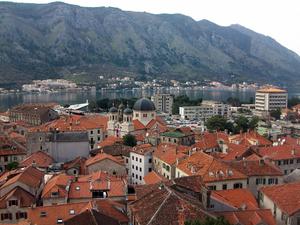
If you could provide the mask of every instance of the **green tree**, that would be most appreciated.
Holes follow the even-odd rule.
[[[259,121],[260,121],[259,117],[255,116],[253,116],[251,120],[249,122],[249,129],[254,130],[257,126]]]
[[[243,116],[239,116],[235,121],[236,127],[235,126],[236,133],[240,132],[242,130],[244,132],[246,132],[249,128],[249,120],[247,118]]]
[[[296,97],[294,97],[288,100],[288,107],[290,108],[298,104],[300,104],[300,98]]]
[[[277,110],[270,111],[270,116],[276,119],[277,120],[279,120],[281,115],[281,110],[279,109],[275,109]]]
[[[132,134],[128,134],[124,136],[123,137],[123,143],[124,145],[133,147],[136,146],[137,142],[135,136],[131,135]]]
[[[19,163],[15,161],[16,162],[11,162],[7,165],[7,169],[10,170],[16,169],[18,167]]]
[[[228,126],[226,118],[222,117],[224,116],[217,115],[215,116],[213,116],[208,119],[205,124],[208,130],[211,131],[224,131],[227,127]]]
[[[196,220],[190,220],[185,222],[185,225],[230,225],[230,224],[226,219],[225,221],[224,217],[219,217],[215,219],[213,218],[207,217],[204,221]]]

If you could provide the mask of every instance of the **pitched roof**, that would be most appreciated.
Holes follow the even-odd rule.
[[[46,183],[43,189],[41,197],[44,198],[51,198],[52,192],[57,192],[59,198],[64,198],[68,196],[68,192],[66,189],[67,185],[71,182],[72,177],[63,173],[54,176]]]
[[[204,210],[202,205],[200,201],[194,199],[194,197],[175,190],[175,188],[164,185],[156,185],[145,195],[138,200],[134,202],[130,205],[130,209],[135,219],[139,224],[144,225],[149,224],[154,225],[167,225],[171,224],[178,225],[183,225],[186,220],[191,219],[203,219],[207,217],[207,216],[212,217],[209,213]]]
[[[64,170],[68,170],[74,168],[78,168],[80,170],[80,174],[83,174],[84,172],[84,167],[86,159],[87,158],[79,156],[72,160],[63,164],[63,168]]]
[[[211,197],[217,200],[218,201],[222,202],[237,209],[241,209],[246,210],[244,209],[250,210],[257,209],[259,208],[256,200],[253,194],[247,189],[231,189],[233,190],[228,190],[212,191],[212,193]]]
[[[261,192],[274,202],[277,206],[279,208],[284,212],[290,216],[297,212],[299,212],[300,208],[300,183],[299,181],[291,183],[278,185],[266,186],[265,186],[260,189]]]
[[[0,199],[0,208],[3,209],[7,207],[7,200],[8,200],[12,197],[14,197],[18,199],[19,201],[19,206],[22,207],[30,207],[35,201],[35,196],[33,196],[33,195],[22,188],[18,187],[16,187],[2,197]]]
[[[38,151],[34,153],[33,153],[22,161],[19,166],[21,167],[25,167],[29,166],[33,164],[38,167],[41,168],[48,168],[54,161],[54,160],[51,156],[46,153],[42,151]]]
[[[24,170],[18,170],[21,171],[21,172],[9,179],[0,187],[2,188],[6,187],[10,185],[11,185],[16,182],[20,182],[29,186],[30,187],[34,188],[38,188],[40,185],[42,181],[44,174],[43,172],[31,166],[28,167],[23,169]]]
[[[122,143],[123,140],[121,140],[123,139],[115,136],[109,136],[101,142],[97,144],[98,146],[98,148],[102,148],[106,146],[110,146],[115,144],[118,143]]]
[[[98,153],[96,156],[89,158],[86,160],[85,165],[85,166],[89,167],[88,166],[95,164],[104,160],[109,160],[118,164],[123,165],[120,160],[119,160],[115,157],[109,154],[103,153]]]
[[[223,216],[230,224],[235,225],[261,225],[263,221],[263,223],[269,225],[276,225],[276,222],[270,210],[268,209],[257,209],[253,210],[246,210],[230,212],[221,212],[215,213],[219,216]]]
[[[151,171],[151,172],[147,174],[144,178],[144,181],[146,185],[151,184],[155,184],[160,182],[164,180],[165,179],[154,171]]]
[[[274,160],[278,160],[291,159],[300,158],[300,146],[298,145],[290,145],[286,144],[284,145],[267,147],[263,147],[259,148],[258,152],[260,156]]]
[[[80,203],[72,203],[49,206],[46,206],[33,208],[29,208],[28,211],[28,221],[32,222],[33,224],[40,225],[54,225],[58,224],[58,220],[62,220],[62,222],[63,222],[72,217],[79,214],[87,209],[91,209],[93,207],[92,206],[91,202],[84,202]]]
[[[170,165],[172,165],[176,163],[176,161],[182,159],[187,156],[187,155],[182,152],[187,152],[190,148],[187,146],[180,146],[173,144],[166,144],[162,143],[164,144],[159,144],[159,145],[153,154],[153,156]]]
[[[205,183],[218,181],[225,180],[246,179],[248,177],[243,174],[226,164],[226,163],[222,162],[207,154],[202,152],[196,152],[189,157],[181,161],[177,166],[178,170],[179,169],[188,175],[200,175]]]
[[[222,141],[225,143],[229,142],[228,141],[228,136],[226,133],[222,132],[216,132],[212,133],[208,132],[204,132],[199,135],[196,136],[196,142],[193,146],[201,150],[208,150],[214,148],[218,148],[219,146],[218,141]]]
[[[57,129],[60,131],[84,131],[94,129],[101,129],[106,130],[107,128],[108,117],[99,115],[90,115],[86,116],[74,115],[64,115],[58,119],[51,121],[39,126],[34,127],[29,129],[30,132],[49,131]]]
[[[272,163],[262,159],[263,160],[249,160],[233,161],[227,164],[244,174],[248,176],[283,176],[282,170]]]
[[[154,147],[150,144],[140,144],[142,145],[138,145],[132,148],[130,152],[133,152],[137,154],[143,155],[149,152],[153,152],[155,151],[155,147]]]
[[[249,149],[249,145],[239,144],[227,143],[229,144],[226,144],[228,148],[227,153],[223,154],[221,158],[225,161],[229,161],[236,160],[238,158],[242,157]]]
[[[73,216],[75,217],[70,218],[64,222],[64,225],[105,225],[118,225],[120,224],[117,220],[94,209],[86,209],[86,210],[77,215]]]
[[[260,135],[255,131],[251,131],[243,133],[234,135],[229,137],[229,142],[231,143],[248,145],[263,146],[271,146],[272,144],[272,142]]]

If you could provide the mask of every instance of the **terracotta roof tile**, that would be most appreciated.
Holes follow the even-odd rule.
[[[65,174],[59,174],[57,175],[52,177],[45,185],[42,192],[42,198],[51,198],[52,192],[57,192],[59,198],[64,198],[68,196],[68,192],[67,192],[66,188],[71,181],[72,179],[72,177]]]
[[[54,161],[54,160],[51,156],[46,153],[42,151],[38,151],[34,153],[33,153],[22,161],[21,163],[20,161],[20,167],[26,167],[31,165],[34,164],[38,167],[41,168],[48,168]]]
[[[233,190],[228,190],[212,191],[212,198],[214,198],[219,201],[224,203],[237,209],[250,210],[257,209],[259,208],[256,200],[252,193],[247,189],[231,189]]]
[[[237,225],[258,225],[265,224],[272,225],[276,225],[276,222],[272,215],[271,211],[268,209],[258,209],[254,210],[246,210],[242,211],[226,212],[220,212],[216,214],[219,216],[223,216],[230,224]]]
[[[298,145],[290,145],[286,144],[284,145],[277,146],[265,147],[259,148],[259,152],[258,150],[259,155],[264,156],[262,157],[268,158],[272,160],[276,160],[293,159],[300,158],[300,146]]]
[[[160,182],[164,180],[165,180],[165,179],[154,171],[151,171],[151,172],[147,174],[144,178],[144,181],[146,185],[159,183]]]
[[[283,176],[283,174],[280,169],[275,165],[274,164],[262,159],[263,160],[256,160],[252,161],[248,160],[235,161],[228,163],[231,167],[250,177],[251,176]]]
[[[294,214],[295,213],[300,211],[300,182],[295,182],[291,183],[279,185],[267,186],[261,188],[260,191],[275,203],[277,206],[279,208],[290,216]]]
[[[217,181],[226,180],[245,179],[248,177],[243,174],[226,164],[226,163],[222,162],[207,154],[202,152],[196,152],[189,157],[183,160],[178,164],[177,168],[179,169],[188,175],[200,175],[205,183],[213,182]]]
[[[112,161],[121,165],[125,165],[121,163],[120,160],[119,160],[115,157],[109,154],[103,153],[99,153],[95,156],[87,159],[85,163],[85,166],[89,166],[104,160],[108,160]]]

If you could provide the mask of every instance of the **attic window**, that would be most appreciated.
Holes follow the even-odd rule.
[[[74,215],[75,214],[75,210],[73,209],[72,208],[69,212],[70,215]]]
[[[43,210],[40,214],[40,217],[46,217],[47,215],[48,214],[44,211]]]
[[[74,189],[78,191],[80,190],[80,187],[78,186]]]
[[[57,219],[57,224],[63,224],[63,220],[61,219]]]

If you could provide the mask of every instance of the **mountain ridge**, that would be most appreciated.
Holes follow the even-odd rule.
[[[300,57],[294,52],[284,47],[270,37],[255,32],[240,25],[220,26],[207,20],[196,21],[190,17],[180,14],[155,14],[140,12],[123,11],[117,8],[109,7],[82,7],[59,2],[55,2],[47,4],[36,4],[0,2],[0,74],[1,80],[0,85],[16,85],[28,82],[33,79],[40,79],[60,77],[77,78],[86,78],[92,81],[96,81],[99,75],[111,76],[115,74],[121,75],[128,74],[138,79],[165,78],[183,80],[194,79],[199,80],[210,79],[221,80],[225,82],[253,81],[264,83],[271,81],[276,84],[286,85],[291,84],[297,85],[300,75]]]

